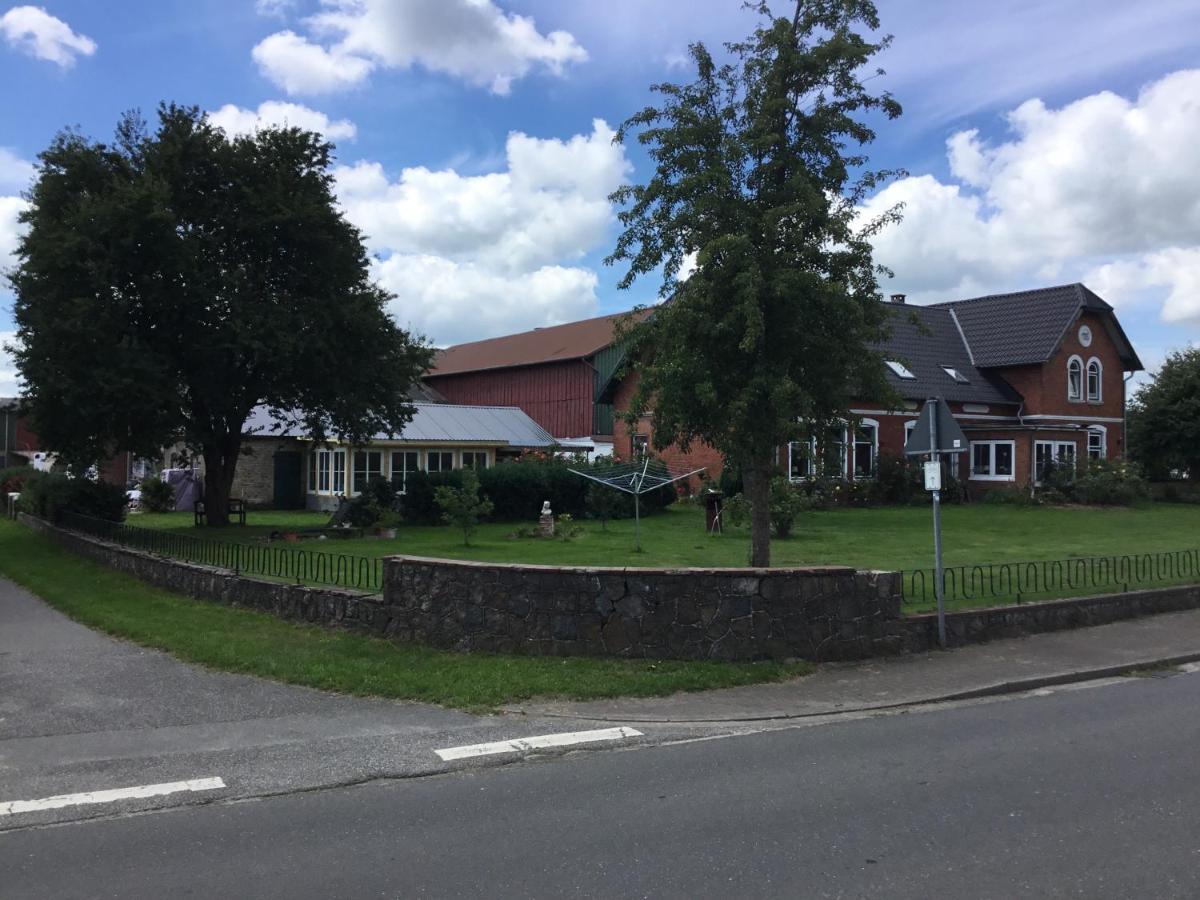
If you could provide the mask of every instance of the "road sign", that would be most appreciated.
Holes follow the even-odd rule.
[[[968,448],[968,441],[951,412],[947,403],[938,397],[928,400],[905,446],[905,453],[910,455],[927,454],[932,452],[949,453],[965,452]]]
[[[939,491],[942,489],[941,466],[941,462],[929,461],[924,464],[924,473],[925,489],[928,491]]]

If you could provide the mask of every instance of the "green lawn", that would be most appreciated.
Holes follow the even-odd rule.
[[[568,542],[512,538],[516,525],[499,523],[482,525],[469,548],[463,546],[461,533],[446,527],[403,526],[394,540],[373,538],[300,542],[299,547],[370,556],[405,554],[493,561],[608,566],[741,566],[747,563],[750,542],[744,529],[717,536],[705,535],[702,512],[691,505],[680,505],[642,521],[643,553],[633,553],[633,522],[610,522],[606,531],[596,522],[583,522],[584,534]],[[975,504],[943,508],[943,544],[947,566],[1187,549],[1200,545],[1200,505],[1154,504],[1136,508],[1090,508],[1016,507]],[[839,564],[873,569],[913,569],[933,566],[931,511],[925,507],[888,507],[808,513],[798,521],[793,537],[773,541],[773,565]],[[247,527],[194,528],[190,513],[130,516],[129,524],[234,540],[255,541],[282,527],[318,528],[328,519],[320,513],[251,511]]]
[[[812,668],[806,663],[701,663],[514,657],[446,652],[281,620],[270,615],[193,600],[148,585],[132,577],[79,558],[42,535],[7,520],[0,520],[0,572],[83,624],[150,647],[166,650],[185,660],[231,672],[247,673],[332,691],[431,702],[471,709],[487,709],[533,697],[600,698],[618,696],[649,696],[765,682],[806,674]]]

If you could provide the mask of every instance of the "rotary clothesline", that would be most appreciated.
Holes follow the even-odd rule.
[[[642,462],[618,463],[585,471],[569,469],[572,473],[610,488],[632,494],[635,499],[635,549],[640,552],[640,496],[704,471],[704,467],[684,471],[680,469],[673,470],[664,462],[647,458]]]

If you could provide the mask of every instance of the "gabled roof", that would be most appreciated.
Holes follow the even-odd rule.
[[[523,411],[515,407],[481,406],[419,402],[413,404],[416,412],[401,434],[394,437],[382,432],[373,436],[376,441],[394,439],[415,442],[478,442],[518,448],[548,448],[556,443],[555,439]],[[279,424],[271,415],[268,407],[260,405],[253,410],[244,428],[246,435],[262,437],[306,437],[299,428],[280,430]]]
[[[889,369],[887,376],[890,384],[903,398],[922,400],[936,396],[951,401],[988,404],[995,403],[1019,403],[1021,398],[1006,382],[978,369],[972,363],[965,344],[949,310],[932,307],[888,304],[892,330],[891,338],[879,351],[888,359],[903,362],[915,378],[903,378]],[[943,367],[951,367],[967,379],[966,383],[958,382]]]
[[[453,374],[582,359],[592,355],[613,343],[616,324],[627,313],[620,313],[452,346],[440,352],[428,376],[433,378]]]
[[[1113,308],[1084,285],[1075,283],[1065,285],[934,304],[932,308],[951,310],[968,345],[975,365],[987,368],[1044,363],[1055,353],[1069,327],[1084,310],[1102,315],[1127,371],[1142,370],[1142,365],[1127,337],[1113,314]]]

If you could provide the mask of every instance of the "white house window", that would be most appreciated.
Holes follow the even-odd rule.
[[[1091,402],[1100,402],[1102,399],[1102,365],[1098,359],[1092,357],[1087,364],[1087,399]]]
[[[1083,398],[1083,387],[1082,383],[1083,375],[1083,367],[1081,359],[1076,356],[1072,356],[1068,363],[1068,400],[1073,401],[1081,401]]]
[[[1076,459],[1076,443],[1069,441],[1035,441],[1035,483],[1039,484],[1045,479],[1051,465],[1074,468]]]
[[[829,429],[821,452],[823,467],[823,475],[832,478],[845,478],[846,474],[847,450],[846,444],[847,438],[846,429],[842,427]]]
[[[953,379],[957,383],[965,384],[969,383],[969,379],[957,368],[952,366],[942,366],[944,372]]]
[[[354,452],[353,492],[357,494],[362,492],[370,479],[382,476],[382,465],[383,455],[381,451],[365,451],[361,450]]]
[[[894,360],[886,360],[886,365],[897,377],[908,380],[915,379],[916,376],[902,363]]]
[[[971,480],[1014,481],[1014,467],[1015,443],[1011,441],[983,441],[970,443],[972,460]]]
[[[1088,429],[1087,448],[1088,459],[1097,460],[1105,459],[1107,454],[1106,439],[1106,429],[1101,426],[1094,426]]]
[[[453,462],[454,456],[453,452],[443,451],[429,451],[426,455],[426,470],[431,473],[451,471],[453,468]]]
[[[872,420],[863,420],[856,429],[853,450],[853,475],[855,479],[868,479],[875,477],[878,451],[878,423]]]
[[[486,469],[488,461],[487,453],[483,451],[462,451],[462,469],[468,469],[479,470]]]
[[[312,452],[309,458],[309,467],[308,488],[310,493],[329,494],[339,494],[345,491],[345,451],[341,450],[320,449]]]
[[[406,494],[407,475],[419,469],[419,454],[415,451],[393,451],[391,455],[391,466],[390,475],[393,488],[397,493]]]
[[[810,478],[814,475],[813,467],[814,451],[813,441],[796,442],[788,443],[788,469],[790,479],[794,481]]]

